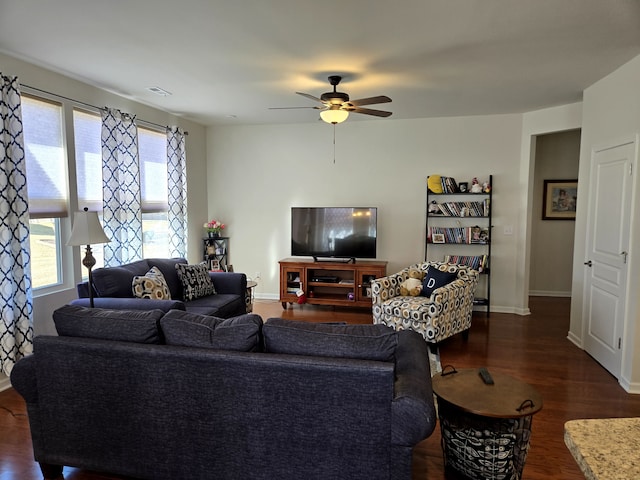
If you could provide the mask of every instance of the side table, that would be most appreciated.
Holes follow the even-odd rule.
[[[531,386],[507,375],[491,372],[494,382],[493,386],[485,384],[479,375],[479,369],[464,369],[457,371],[449,366],[443,369],[443,373],[432,378],[433,391],[437,398],[442,437],[442,444],[445,467],[454,470],[468,478],[480,479],[520,480],[528,451],[531,432],[532,416],[542,409],[542,396]]]
[[[245,299],[246,307],[246,312],[250,314],[253,310],[253,303],[254,297],[253,290],[258,284],[257,282],[252,280],[247,280],[246,291]]]

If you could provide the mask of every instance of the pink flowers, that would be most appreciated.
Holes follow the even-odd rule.
[[[219,233],[227,226],[225,224],[217,220],[212,220],[204,224],[204,227],[208,232]]]

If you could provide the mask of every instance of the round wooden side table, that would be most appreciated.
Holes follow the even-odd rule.
[[[542,398],[535,388],[510,376],[490,371],[495,384],[485,384],[479,374],[479,369],[462,369],[458,371],[446,366],[442,373],[432,378],[433,390],[437,398],[445,468],[452,469],[468,478],[482,480],[488,479],[517,480],[521,477],[529,447],[532,418],[542,407]]]

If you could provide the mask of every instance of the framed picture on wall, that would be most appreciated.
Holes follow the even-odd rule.
[[[542,218],[544,220],[575,220],[576,214],[577,190],[578,179],[573,179],[569,180],[544,180]]]

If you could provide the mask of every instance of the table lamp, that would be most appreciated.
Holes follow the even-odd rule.
[[[84,266],[88,269],[88,278],[90,306],[94,308],[92,274],[92,267],[95,265],[96,261],[92,254],[90,244],[101,243],[109,243],[110,239],[106,235],[99,221],[97,212],[89,212],[86,206],[83,211],[74,213],[74,220],[71,235],[67,243],[68,246],[79,246],[86,245],[85,257],[82,262]]]

